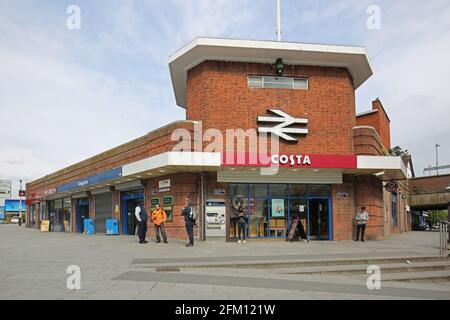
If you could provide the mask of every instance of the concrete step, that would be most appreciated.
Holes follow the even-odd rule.
[[[329,266],[313,267],[291,268],[281,268],[277,271],[282,274],[320,275],[332,275],[343,276],[366,275],[368,266],[374,264],[363,264],[361,265],[343,265]],[[450,270],[450,261],[437,261],[415,262],[410,262],[412,264],[402,263],[375,264],[380,267],[382,274],[413,272],[442,271]]]
[[[415,272],[397,273],[385,274],[381,276],[381,282],[403,282],[426,283],[444,283],[442,282],[450,283],[450,273],[449,269],[444,271],[435,271],[419,272]],[[449,298],[450,300],[450,293]]]
[[[221,268],[244,269],[253,269],[282,268],[315,267],[336,266],[365,265],[398,264],[402,264],[408,261],[412,263],[427,262],[435,262],[450,261],[449,256],[406,256],[402,257],[364,257],[356,259],[352,258],[328,259],[303,259],[277,260],[274,256],[274,260],[266,261],[253,261],[249,260],[239,261],[224,261],[210,262],[206,259],[201,259],[197,262],[187,262],[153,263],[149,264],[143,263],[137,263],[133,265],[138,268],[174,267],[183,268]]]

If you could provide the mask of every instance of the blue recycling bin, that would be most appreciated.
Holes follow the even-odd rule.
[[[119,233],[119,224],[118,220],[114,219],[107,219],[106,222],[106,234],[109,235],[118,235]]]
[[[95,234],[95,227],[94,220],[92,219],[84,219],[84,231],[86,235],[91,235]]]

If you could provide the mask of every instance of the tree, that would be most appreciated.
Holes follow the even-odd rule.
[[[393,156],[405,157],[410,155],[409,151],[408,150],[404,150],[399,146],[397,146],[390,150],[389,151],[390,155]]]

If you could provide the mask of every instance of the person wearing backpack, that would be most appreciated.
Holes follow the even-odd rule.
[[[196,221],[196,214],[195,210],[192,206],[188,199],[186,199],[184,208],[182,211],[182,216],[184,216],[186,228],[189,238],[189,243],[185,246],[188,247],[193,247],[194,245],[194,231],[193,231]]]
[[[148,215],[145,209],[144,201],[140,200],[138,205],[135,210],[135,214],[136,218],[138,221],[138,230],[139,244],[145,244],[149,242],[145,240],[147,232],[147,227]]]

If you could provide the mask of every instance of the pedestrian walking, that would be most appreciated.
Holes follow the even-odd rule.
[[[157,239],[156,243],[161,243],[161,242],[160,231],[161,233],[165,244],[168,244],[167,237],[165,230],[165,223],[167,219],[167,215],[165,211],[161,208],[159,204],[157,205],[156,205],[155,209],[152,213],[152,219],[155,226],[155,231],[156,239]]]
[[[186,199],[184,208],[182,211],[182,216],[184,216],[186,229],[189,239],[189,243],[185,246],[188,247],[193,247],[194,245],[194,234],[193,230],[196,223],[196,214],[195,210],[188,199]]]
[[[135,215],[138,222],[138,231],[139,243],[141,244],[145,244],[149,242],[146,239],[147,229],[148,215],[145,208],[144,201],[140,200],[138,205],[135,210]]]
[[[361,210],[356,213],[356,219],[355,217],[357,228],[357,232],[356,241],[359,241],[360,238],[359,237],[361,233],[361,241],[365,243],[365,232],[367,224],[369,220],[369,215],[365,207],[362,207]]]
[[[246,243],[246,234],[248,226],[248,218],[244,213],[244,209],[242,205],[240,205],[238,209],[237,215],[238,229],[238,241],[239,245],[242,241],[241,240],[241,234],[242,232],[243,242],[244,243]]]

